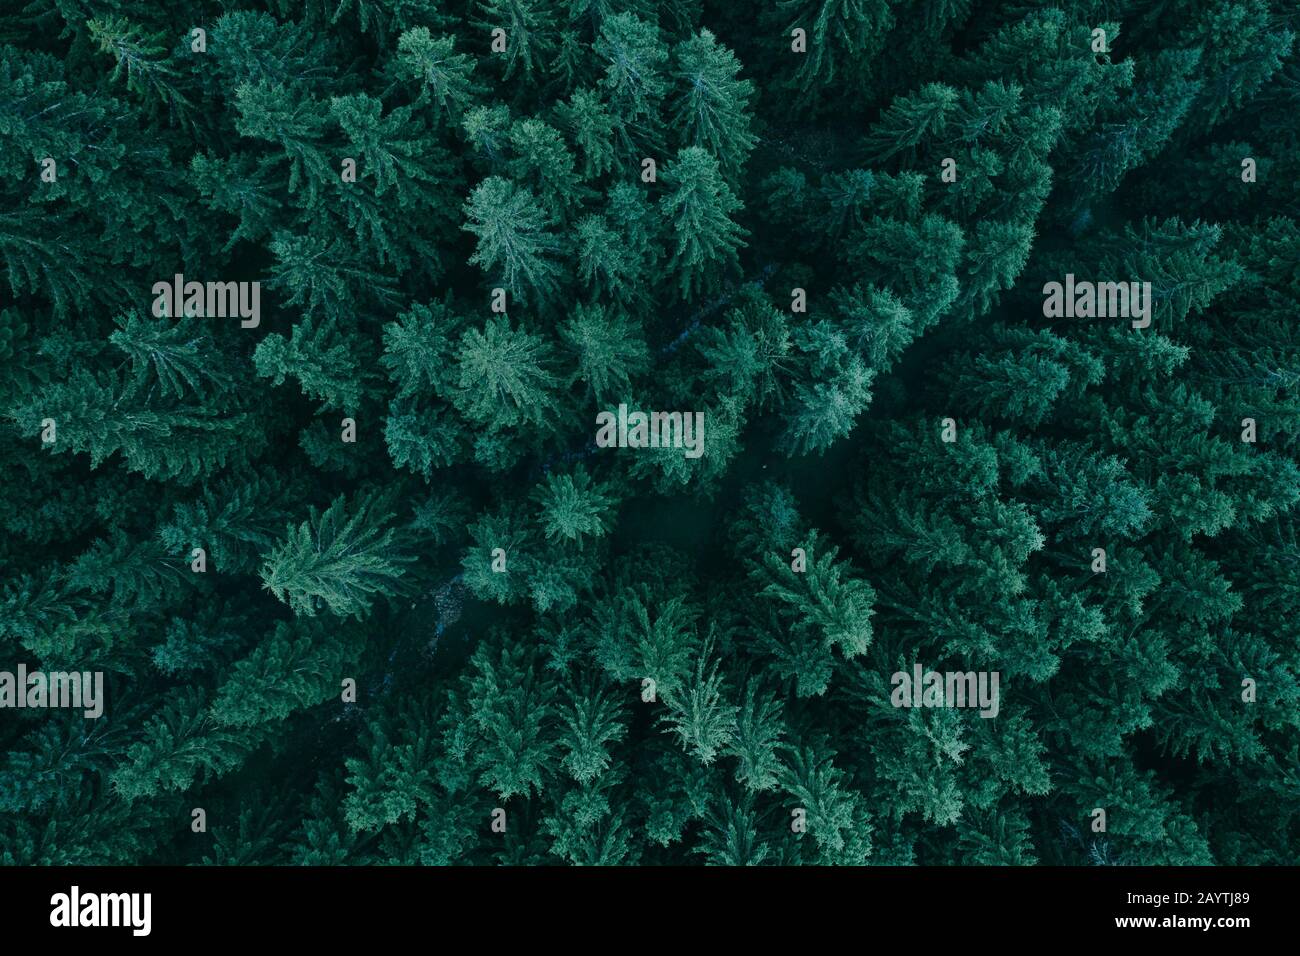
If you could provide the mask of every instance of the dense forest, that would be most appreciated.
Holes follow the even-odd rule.
[[[1300,850],[1300,6],[1285,0],[0,0],[0,672],[102,674],[102,714],[43,704],[18,680],[0,703],[0,864],[1219,865],[1296,863]],[[927,672],[996,675],[996,707],[900,704],[896,676]],[[1049,286],[1134,283],[1120,308],[1048,308]]]

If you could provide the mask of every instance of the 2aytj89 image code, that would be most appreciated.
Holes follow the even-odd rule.
[[[587,898],[676,893],[687,902],[739,890],[749,902],[844,891],[876,915],[984,910],[1013,929],[1047,918],[1066,933],[1170,928],[1241,940],[1300,853],[1300,6],[1270,0],[0,0],[0,844],[6,925],[140,938],[237,896],[252,912],[298,894],[316,899],[321,929],[344,897],[401,926],[393,894]]]

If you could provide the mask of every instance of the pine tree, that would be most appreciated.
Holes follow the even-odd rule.
[[[472,328],[463,333],[456,356],[458,375],[454,400],[459,410],[472,422],[497,428],[526,425],[537,426],[549,419],[558,403],[557,387],[560,380],[553,370],[555,364],[552,348],[541,336],[513,328],[507,318],[499,317],[488,321],[481,330]]]
[[[755,141],[750,131],[746,110],[754,85],[748,80],[737,80],[740,63],[730,51],[718,44],[712,33],[703,29],[699,34],[679,43],[674,49],[674,75],[678,89],[673,124],[685,145],[704,148],[718,159],[720,167],[731,182],[735,182]]]
[[[529,190],[506,179],[494,176],[485,180],[474,189],[463,211],[469,223],[462,228],[477,236],[477,248],[469,263],[481,265],[489,274],[489,278],[501,281],[509,294],[528,300],[546,300],[555,294],[560,267],[555,260],[560,245],[550,231],[550,219]]]
[[[718,280],[707,278],[738,266],[738,250],[743,242],[744,230],[730,217],[744,206],[721,177],[717,160],[701,148],[692,146],[680,150],[674,163],[663,170],[663,181],[669,190],[661,202],[662,213],[676,237],[674,250],[668,264],[669,273],[676,276],[680,294],[685,298],[716,287]]]
[[[382,502],[363,499],[350,505],[344,496],[339,496],[323,512],[312,510],[308,520],[286,529],[284,540],[269,552],[260,572],[264,587],[298,613],[310,616],[324,610],[340,616],[361,616],[370,609],[376,596],[394,595],[402,572],[402,564],[410,560],[396,549],[393,528],[383,528]]]

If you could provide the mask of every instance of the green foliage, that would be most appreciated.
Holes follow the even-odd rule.
[[[311,616],[323,610],[339,616],[363,616],[376,598],[395,594],[403,563],[411,560],[396,550],[394,529],[381,527],[385,520],[380,502],[365,499],[349,508],[346,498],[341,496],[322,512],[312,511],[309,518],[296,527],[288,526],[284,540],[271,549],[260,571],[264,587],[299,614]]]
[[[1288,865],[1300,851],[1300,683],[1294,635],[1300,614],[1300,162],[1300,49],[1294,5],[1275,0],[1026,3],[1019,0],[783,0],[760,4],[633,0],[274,0],[182,5],[35,0],[0,9],[0,667],[95,671],[106,679],[105,716],[25,709],[0,721],[0,864],[365,865]],[[596,445],[597,415],[618,410],[703,414],[703,449]],[[155,282],[259,282],[260,322],[151,309]],[[914,669],[1000,677],[996,716],[973,706],[900,706],[894,684]],[[1043,310],[1045,285],[1150,282],[1150,315],[1054,316]],[[215,808],[208,840],[191,839],[180,822],[195,805]]]
[[[717,284],[717,278],[736,266],[744,231],[730,216],[744,207],[721,176],[718,160],[701,147],[691,146],[680,150],[674,163],[665,168],[663,178],[669,190],[663,201],[662,212],[676,241],[667,268],[676,277],[683,299],[704,291],[713,291]]]
[[[494,281],[498,278],[509,294],[533,301],[544,301],[555,294],[559,267],[553,258],[560,245],[549,229],[550,218],[530,190],[502,177],[490,177],[475,187],[464,210],[468,223],[464,228],[477,238],[476,250],[469,262],[483,267]]]

